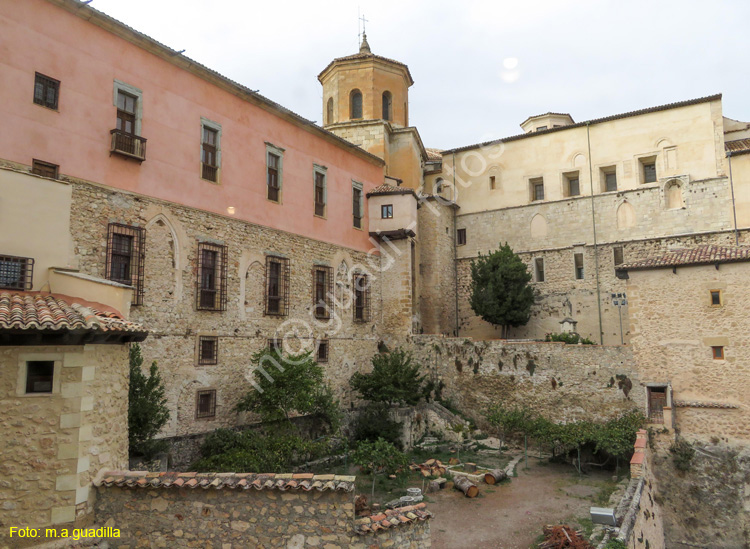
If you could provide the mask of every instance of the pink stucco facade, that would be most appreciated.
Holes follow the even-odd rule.
[[[45,0],[0,0],[0,115],[4,129],[0,134],[0,158],[29,165],[33,158],[60,165],[60,173],[121,189],[226,215],[230,206],[236,218],[359,250],[369,250],[367,206],[362,231],[352,226],[352,180],[362,183],[365,193],[383,182],[383,168],[380,160],[357,152],[323,133],[243,98],[239,87],[232,91],[201,76],[159,56],[155,44],[134,33],[132,39],[144,48]],[[142,126],[140,135],[147,139],[147,155],[143,163],[109,153],[111,131],[116,125],[116,108],[113,101],[115,79],[142,90]],[[201,178],[201,117],[221,125],[221,167],[219,185]],[[281,205],[266,199],[266,142],[284,149]],[[33,103],[35,71],[61,81],[58,111]],[[313,190],[313,164],[327,167],[327,218],[314,217]]]

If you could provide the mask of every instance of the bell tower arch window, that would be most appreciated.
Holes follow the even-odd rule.
[[[392,120],[392,95],[389,91],[385,91],[382,95],[382,118],[389,121]]]
[[[334,123],[334,106],[333,99],[332,97],[328,99],[327,103],[326,120],[327,124],[331,124]]]
[[[361,91],[355,88],[350,94],[350,119],[361,119],[363,116],[363,100]]]

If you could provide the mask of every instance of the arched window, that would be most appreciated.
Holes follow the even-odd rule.
[[[678,180],[673,180],[668,182],[665,188],[666,209],[678,209],[684,207],[684,202],[682,196],[682,188]]]
[[[434,189],[433,194],[439,194],[441,193],[443,189],[444,183],[442,178],[437,178],[437,179],[434,184]]]
[[[382,95],[382,118],[385,120],[392,120],[392,96],[389,91],[385,91]]]
[[[327,109],[326,120],[328,124],[332,124],[334,121],[334,109],[333,98],[329,98],[327,104]]]
[[[362,94],[357,88],[351,92],[350,97],[350,119],[361,119],[363,115],[362,110],[363,99],[362,98]]]

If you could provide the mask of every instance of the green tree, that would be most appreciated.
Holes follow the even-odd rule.
[[[350,386],[361,394],[364,399],[374,402],[383,402],[393,405],[397,404],[410,405],[417,404],[424,394],[421,387],[425,376],[420,374],[420,364],[412,364],[412,354],[398,348],[389,352],[377,354],[372,358],[373,370],[369,373],[364,374],[356,371],[350,379]]]
[[[149,460],[168,446],[164,440],[156,440],[155,437],[164,425],[169,421],[170,415],[165,394],[165,389],[159,373],[156,360],[151,364],[148,377],[142,372],[143,359],[140,346],[137,342],[130,346],[129,354],[130,372],[128,421],[130,455],[142,456]]]
[[[362,468],[363,474],[371,473],[373,477],[372,492],[372,499],[374,499],[375,477],[377,473],[394,474],[407,465],[408,461],[407,455],[397,449],[394,445],[381,438],[374,442],[361,441],[357,446],[351,457],[353,462]]]
[[[339,404],[323,380],[323,370],[311,356],[310,351],[297,354],[282,354],[278,350],[266,348],[252,355],[251,361],[256,388],[243,396],[236,407],[236,411],[246,411],[258,414],[263,423],[285,421],[291,426],[291,414],[311,415],[325,422],[334,430],[338,427],[341,415]]]
[[[513,251],[507,243],[488,255],[480,254],[477,260],[471,262],[471,292],[470,303],[473,311],[485,321],[502,328],[501,338],[507,337],[509,327],[523,326],[529,321],[531,306],[534,300],[534,292],[530,284],[531,276],[522,260]]]

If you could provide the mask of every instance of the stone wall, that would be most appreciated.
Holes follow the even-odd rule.
[[[89,345],[64,347],[5,347],[0,350],[0,406],[3,410],[0,426],[0,473],[4,480],[0,482],[0,545],[21,546],[16,539],[8,539],[9,527],[82,527],[92,522],[94,494],[90,489],[92,479],[102,469],[121,468],[127,465],[128,440],[127,436],[128,352],[125,345]],[[22,370],[27,360],[50,360],[56,362],[52,394],[25,394],[25,380]]]
[[[736,389],[750,384],[750,321],[747,314],[750,304],[747,283],[750,272],[750,263],[725,264],[685,267],[678,267],[675,272],[668,268],[629,272],[628,289],[630,300],[633,354],[638,364],[640,379],[645,382],[671,384],[674,428],[684,435],[706,440],[711,437],[750,439],[750,397],[747,392]],[[711,305],[711,289],[721,291],[721,306]],[[713,346],[723,346],[723,359],[713,359]]]
[[[237,415],[233,409],[240,396],[249,390],[249,355],[265,346],[269,338],[290,336],[293,343],[314,349],[318,340],[329,339],[329,357],[324,366],[326,378],[346,406],[352,399],[347,380],[357,370],[368,367],[382,333],[392,325],[401,327],[411,322],[411,313],[405,322],[383,325],[380,257],[248,223],[223,216],[82,182],[75,181],[71,221],[74,249],[81,271],[100,277],[105,275],[107,224],[112,221],[146,228],[144,305],[132,308],[131,318],[147,327],[151,334],[143,345],[144,365],[157,360],[165,384],[172,417],[163,434],[169,436],[209,431],[216,428],[246,423],[253,419]],[[228,250],[226,312],[196,311],[197,244],[200,240],[226,245]],[[289,316],[279,317],[264,316],[265,257],[271,253],[290,259]],[[336,306],[332,321],[320,321],[312,318],[312,268],[319,264],[330,266],[334,271]],[[370,321],[362,323],[354,322],[350,296],[353,269],[366,269],[370,274]],[[218,336],[218,365],[197,366],[197,348],[199,335]],[[196,420],[196,391],[200,389],[216,389],[216,417]]]
[[[627,240],[600,244],[595,252],[593,245],[571,245],[557,249],[543,249],[527,251],[522,248],[514,247],[532,274],[532,284],[539,294],[532,308],[531,320],[525,327],[511,328],[510,336],[517,338],[543,338],[546,333],[562,331],[560,321],[569,316],[578,322],[577,332],[599,343],[599,325],[597,301],[596,257],[598,253],[599,277],[599,292],[601,297],[604,344],[620,344],[621,338],[627,343],[630,339],[629,303],[622,308],[622,332],[620,326],[620,310],[613,303],[611,293],[628,293],[627,283],[615,277],[614,248],[621,246],[625,263],[661,254],[671,249],[710,243],[721,245],[732,245],[736,239],[733,231],[637,240]],[[470,271],[471,257],[458,260],[460,335],[478,338],[494,338],[500,336],[500,331],[482,320],[473,313],[469,304],[471,276]],[[574,257],[577,253],[583,254],[584,278],[580,280],[575,278]],[[538,258],[544,259],[544,282],[537,281],[534,262]],[[740,233],[741,243],[750,241],[748,232]],[[496,249],[499,242],[495,242],[488,250]],[[505,238],[501,237],[499,241],[505,243]]]
[[[232,473],[214,475],[121,473],[106,473],[99,483],[96,513],[97,525],[118,528],[121,537],[108,540],[119,547],[220,547],[224,549],[251,547],[280,547],[287,548],[324,547],[330,549],[347,548],[400,547],[425,548],[430,546],[429,513],[417,508],[403,508],[404,520],[371,529],[362,525],[366,519],[354,520],[354,477],[304,474],[292,475],[236,475]],[[373,520],[367,519],[367,525],[389,518],[384,515]]]
[[[516,342],[496,340],[474,341],[468,338],[450,338],[423,335],[413,337],[415,362],[421,363],[425,372],[435,380],[442,380],[445,385],[442,397],[451,399],[457,408],[481,423],[485,409],[492,403],[502,403],[507,406],[524,405],[554,421],[561,422],[580,420],[605,420],[635,408],[645,411],[645,393],[639,384],[630,348],[621,346],[571,345],[560,343],[530,342]]]

